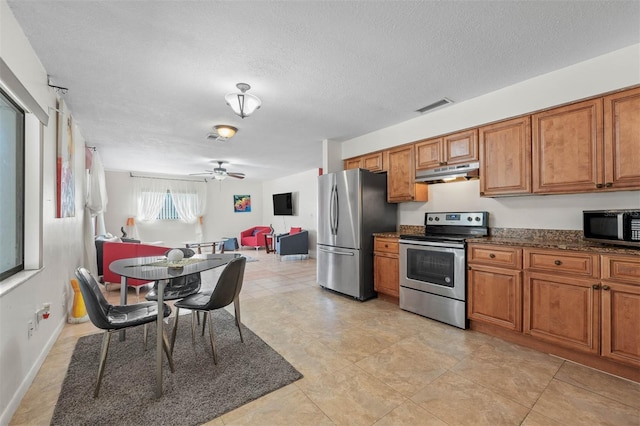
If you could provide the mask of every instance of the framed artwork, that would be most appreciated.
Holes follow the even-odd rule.
[[[72,118],[68,111],[65,103],[62,99],[58,104],[57,123],[57,160],[56,169],[57,173],[56,190],[56,218],[75,217],[75,180],[73,163],[74,153]]]
[[[251,212],[251,199],[250,195],[234,195],[234,212],[238,213],[245,212]]]

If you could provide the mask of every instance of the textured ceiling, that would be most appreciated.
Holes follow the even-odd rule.
[[[229,160],[228,171],[244,172],[248,178],[271,179],[322,166],[322,139],[345,140],[416,117],[416,110],[446,96],[457,103],[538,75],[640,42],[640,1],[276,1],[116,1],[12,0],[8,3],[55,85],[70,88],[64,97],[89,145],[97,146],[107,169],[178,175],[186,175],[212,168],[211,160]],[[262,109],[242,120],[225,103],[224,94],[234,91],[237,82],[250,83],[251,93],[262,99]],[[230,124],[239,128],[237,135],[225,144],[204,139],[215,124]]]

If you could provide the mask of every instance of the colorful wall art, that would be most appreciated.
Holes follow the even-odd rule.
[[[64,101],[60,101],[58,105],[57,124],[57,178],[56,187],[57,191],[56,206],[56,217],[60,218],[71,217],[75,217],[75,180],[73,163],[74,153],[72,118],[68,111]]]
[[[251,199],[250,195],[234,195],[234,212],[238,213],[241,212],[251,212]]]

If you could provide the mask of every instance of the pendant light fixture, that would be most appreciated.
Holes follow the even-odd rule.
[[[235,86],[240,90],[240,93],[230,93],[225,96],[226,103],[231,107],[235,114],[239,115],[242,118],[248,117],[260,107],[261,103],[260,99],[253,95],[246,93],[251,87],[249,84],[243,83],[239,83]]]

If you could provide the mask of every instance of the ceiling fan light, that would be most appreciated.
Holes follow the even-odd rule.
[[[228,125],[215,125],[214,128],[219,136],[226,139],[232,138],[236,133],[238,129],[235,127]]]
[[[236,85],[241,92],[239,93],[230,93],[225,96],[226,103],[231,107],[235,114],[236,114],[242,118],[248,117],[261,107],[261,100],[253,95],[247,93],[245,92],[251,88],[247,83],[239,83]]]
[[[218,174],[216,173],[213,175],[214,179],[221,181],[225,179],[226,177],[226,175],[224,174]]]

